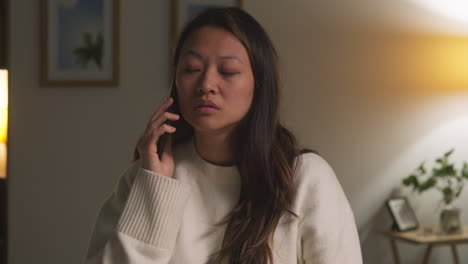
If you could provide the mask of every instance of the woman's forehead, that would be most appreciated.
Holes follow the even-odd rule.
[[[199,60],[203,60],[207,59],[201,54],[194,50],[190,50],[192,49],[184,51],[181,55],[181,58],[184,59],[193,58]],[[218,61],[236,61],[242,64],[245,64],[245,58],[241,58],[240,56],[236,55],[228,55],[224,56],[218,56],[214,58]]]
[[[220,59],[236,59],[245,63],[246,57],[248,60],[248,54],[243,44],[238,40],[236,36],[224,29],[217,27],[209,26],[205,26],[196,30],[189,35],[182,47],[180,57],[194,57],[200,59],[210,56],[214,56]]]

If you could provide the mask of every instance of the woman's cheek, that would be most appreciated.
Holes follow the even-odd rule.
[[[180,92],[179,94],[179,107],[183,116],[185,118],[189,117],[192,113],[190,105],[190,101],[189,98],[186,93],[182,90],[182,97]]]

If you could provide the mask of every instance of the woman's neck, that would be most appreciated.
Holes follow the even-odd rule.
[[[224,166],[230,166],[234,165],[234,157],[231,145],[230,143],[231,141],[229,134],[210,134],[195,132],[195,146],[198,153],[204,160],[215,165]]]

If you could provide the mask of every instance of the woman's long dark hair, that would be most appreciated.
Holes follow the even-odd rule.
[[[294,216],[298,216],[291,210],[294,193],[294,181],[295,159],[300,153],[294,136],[284,127],[279,122],[278,108],[279,104],[279,87],[278,58],[277,53],[266,32],[256,20],[243,10],[234,7],[208,9],[197,16],[187,24],[180,36],[176,47],[172,72],[175,76],[180,53],[183,45],[192,32],[205,26],[211,26],[221,28],[233,34],[245,47],[249,55],[255,81],[253,101],[248,113],[237,127],[233,135],[235,163],[240,173],[241,181],[240,197],[236,206],[219,225],[227,224],[222,245],[222,249],[213,256],[213,261],[218,264],[227,259],[229,263],[258,264],[273,263],[273,258],[271,245],[275,230],[281,217],[287,212]],[[184,141],[193,136],[193,129],[182,117],[177,123],[177,130],[174,135],[174,145]],[[171,95],[177,104],[178,98],[175,80],[173,80]],[[135,160],[139,154],[135,152]]]

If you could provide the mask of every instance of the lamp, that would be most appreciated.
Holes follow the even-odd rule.
[[[6,178],[7,148],[7,138],[8,116],[8,70],[0,70],[0,178]]]

